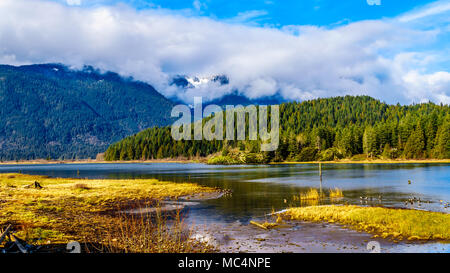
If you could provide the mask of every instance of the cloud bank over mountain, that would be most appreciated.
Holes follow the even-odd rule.
[[[101,69],[114,71],[149,83],[166,96],[192,102],[195,95],[212,100],[237,90],[251,99],[279,94],[287,99],[301,100],[349,94],[366,94],[391,103],[416,103],[429,100],[439,103],[450,103],[450,74],[447,68],[449,52],[448,43],[442,42],[450,36],[448,1],[440,1],[395,18],[355,22],[346,24],[326,27],[293,25],[276,28],[222,21],[161,9],[137,10],[124,4],[84,7],[81,1],[72,1],[70,6],[60,3],[37,0],[1,0],[0,5],[0,63],[17,65],[22,64],[57,62],[80,68],[87,63]],[[230,84],[222,85],[212,81],[194,88],[183,89],[170,84],[175,75],[203,76],[226,75]]]

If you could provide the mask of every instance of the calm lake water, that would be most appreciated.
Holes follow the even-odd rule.
[[[399,207],[405,207],[446,212],[450,212],[443,204],[450,201],[450,164],[322,164],[322,183],[320,182],[318,164],[274,165],[231,166],[213,166],[201,164],[152,163],[124,163],[122,164],[61,164],[39,165],[6,165],[0,166],[0,172],[20,172],[30,174],[48,175],[54,177],[77,177],[110,179],[141,178],[154,178],[165,181],[186,182],[193,182],[203,185],[230,189],[234,190],[232,196],[213,200],[208,200],[190,208],[189,213],[189,219],[198,223],[207,223],[213,221],[247,223],[251,218],[264,216],[274,210],[279,210],[291,205],[300,206],[299,201],[294,201],[294,196],[311,188],[321,189],[326,193],[332,188],[338,187],[343,190],[345,198],[337,202],[364,205],[379,205]],[[414,197],[419,198],[424,201],[419,205],[405,205],[405,201]],[[322,204],[331,203],[327,198]],[[407,180],[412,180],[410,185]],[[364,201],[367,196],[369,201]]]

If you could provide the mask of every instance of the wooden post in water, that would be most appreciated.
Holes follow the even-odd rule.
[[[320,193],[322,196],[322,165],[323,164],[319,163],[319,169],[320,185]]]

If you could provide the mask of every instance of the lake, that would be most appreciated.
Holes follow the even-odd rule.
[[[142,163],[100,164],[91,163],[89,164],[54,164],[32,165],[0,165],[0,172],[19,172],[30,174],[48,175],[54,177],[71,177],[112,179],[129,178],[155,178],[163,181],[186,182],[193,182],[203,185],[230,189],[234,192],[231,197],[203,201],[197,205],[190,207],[188,221],[198,223],[233,223],[237,221],[246,225],[252,218],[261,218],[275,210],[280,210],[290,206],[306,205],[294,200],[294,196],[313,188],[327,192],[332,188],[342,188],[345,197],[337,202],[361,205],[380,205],[392,207],[403,207],[444,212],[450,211],[443,205],[450,200],[450,164],[322,164],[322,183],[319,176],[319,169],[317,164],[244,165],[240,166],[220,166],[191,163]],[[411,205],[404,202],[411,198],[421,199],[422,203]],[[320,204],[329,204],[331,200],[325,199]]]

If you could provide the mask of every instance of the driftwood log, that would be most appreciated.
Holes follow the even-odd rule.
[[[3,242],[6,237],[8,237],[9,241],[5,243],[4,248],[0,248],[0,253],[17,253],[17,250],[21,253],[32,253],[37,251],[42,247],[40,246],[36,246],[28,244],[27,242],[19,238],[12,233],[11,229],[11,225],[8,225],[7,227],[1,235],[0,238],[0,244]],[[16,251],[13,246],[16,246]]]
[[[42,189],[43,188],[38,181],[35,181],[34,184],[34,188],[38,189]]]
[[[25,188],[30,188],[41,189],[43,188],[41,184],[37,181],[35,181],[35,182],[29,185],[25,186]]]
[[[12,236],[14,240],[14,242],[18,248],[22,253],[28,253],[27,249],[22,245],[21,240],[14,235],[12,235]]]

